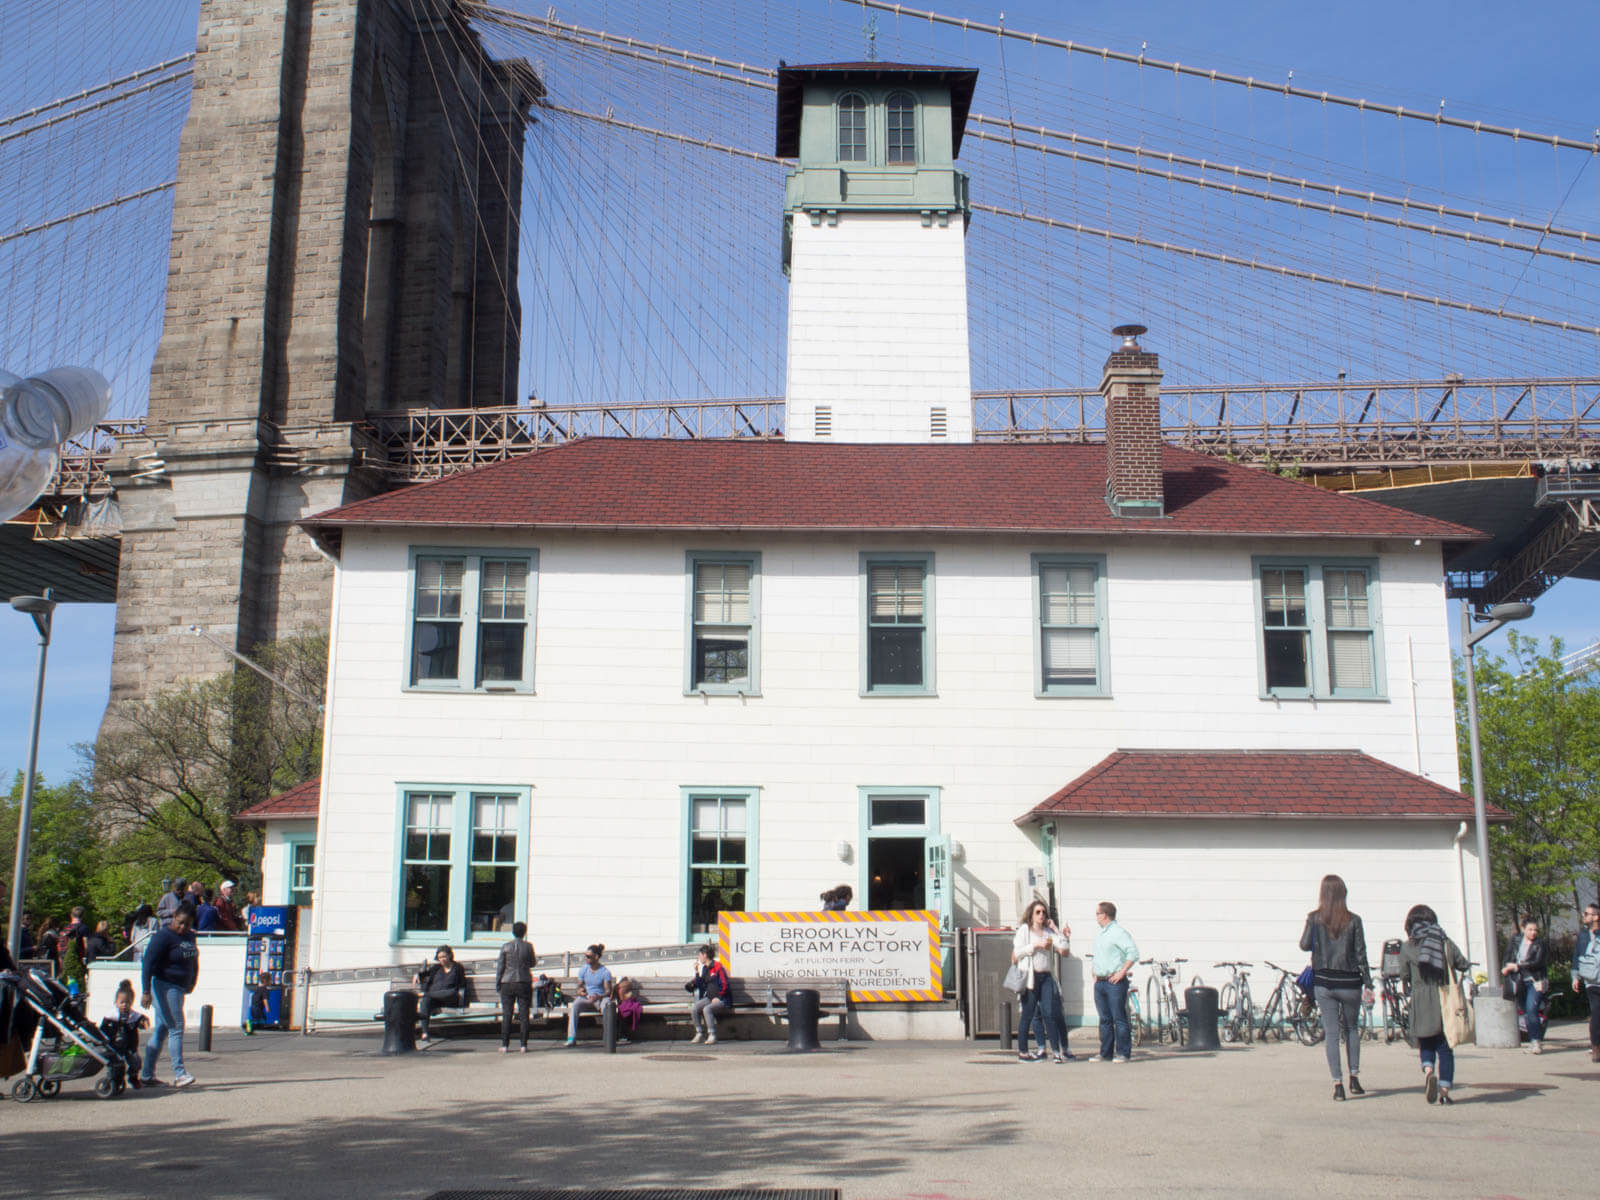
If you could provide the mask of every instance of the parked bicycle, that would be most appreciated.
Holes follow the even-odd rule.
[[[1399,1038],[1411,1042],[1409,1009],[1410,1005],[1409,983],[1402,978],[1400,963],[1401,940],[1391,939],[1384,942],[1381,965],[1383,1027],[1385,1043],[1392,1043]]]
[[[1312,997],[1299,987],[1296,974],[1269,961],[1267,967],[1280,973],[1278,983],[1265,1005],[1258,1027],[1258,1035],[1264,1040],[1271,1034],[1276,1034],[1280,1040],[1288,1040],[1289,1030],[1303,1045],[1310,1046],[1322,1041],[1325,1035]]]
[[[1141,961],[1141,965],[1149,966],[1152,970],[1145,989],[1145,1010],[1149,1036],[1156,1045],[1168,1040],[1177,1045],[1183,1045],[1182,1012],[1178,1002],[1175,984],[1180,967],[1188,959],[1176,958],[1170,962],[1149,958]]]
[[[1248,978],[1248,969],[1254,965],[1248,962],[1216,962],[1215,967],[1229,969],[1232,978],[1219,989],[1219,1007],[1221,1019],[1221,1040],[1229,1043],[1242,1041],[1248,1044],[1254,1041],[1253,1007]]]
[[[1127,1014],[1130,1028],[1131,1046],[1136,1047],[1142,1044],[1144,1033],[1144,1025],[1139,995],[1136,989],[1130,987],[1127,996]]]

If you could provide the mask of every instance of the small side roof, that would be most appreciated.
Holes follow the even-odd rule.
[[[1468,796],[1356,750],[1125,750],[1117,750],[1017,819],[1017,825],[1066,817],[1114,817],[1195,819],[1256,818],[1355,820],[1461,820],[1473,817],[1473,802]],[[1509,820],[1504,811],[1490,807],[1492,821]]]
[[[313,779],[263,800],[243,810],[234,817],[236,821],[258,823],[281,819],[313,819],[318,816],[320,803],[320,779]]]
[[[781,158],[798,158],[801,116],[805,83],[830,79],[839,83],[853,81],[868,83],[899,81],[947,85],[951,93],[952,151],[958,157],[978,74],[976,69],[880,62],[848,62],[792,65],[781,66],[778,72],[777,103],[776,155]]]

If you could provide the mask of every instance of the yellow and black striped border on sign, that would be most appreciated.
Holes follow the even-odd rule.
[[[943,1001],[939,914],[928,910],[876,910],[863,911],[721,912],[718,916],[719,957],[725,969],[729,969],[731,928],[736,924],[771,923],[862,924],[876,922],[924,922],[928,925],[929,945],[928,983],[926,987],[911,989],[859,989],[852,986],[850,996],[854,1003]]]

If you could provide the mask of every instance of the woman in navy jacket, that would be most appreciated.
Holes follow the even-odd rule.
[[[144,1052],[141,1086],[154,1086],[154,1067],[164,1041],[169,1043],[175,1087],[186,1087],[196,1082],[183,1063],[184,998],[194,990],[198,975],[198,951],[190,911],[180,906],[166,928],[157,931],[148,942],[142,961],[141,1008],[154,1008],[153,1031]]]
[[[1548,949],[1546,941],[1540,936],[1537,922],[1531,918],[1524,921],[1520,933],[1508,946],[1501,973],[1512,989],[1513,996],[1524,1014],[1531,1053],[1541,1054],[1544,1031],[1541,1009],[1548,982]]]

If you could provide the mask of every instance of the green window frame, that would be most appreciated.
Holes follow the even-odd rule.
[[[532,692],[538,551],[412,547],[409,554],[407,628],[404,688],[418,691]]]
[[[687,607],[685,633],[685,694],[760,695],[760,605],[761,555],[753,552],[689,551],[686,557]]]
[[[922,839],[925,857],[928,840],[942,835],[942,789],[938,786],[892,786],[858,786],[857,905],[866,908],[872,892],[869,842],[875,837]],[[921,803],[920,820],[907,819],[914,814],[913,803]]]
[[[1106,591],[1106,561],[1104,555],[1068,555],[1040,553],[1031,556],[1034,618],[1034,684],[1036,696],[1110,696],[1110,689]]]
[[[885,554],[863,552],[860,557],[861,607],[860,693],[864,696],[936,695],[934,671],[934,557],[931,553]]]
[[[704,788],[681,787],[682,831],[680,885],[680,924],[686,941],[696,941],[715,934],[717,911],[755,911],[758,893],[759,835],[759,787]]]
[[[865,96],[858,92],[847,92],[839,97],[836,107],[837,117],[837,136],[836,143],[839,162],[865,163],[868,158],[868,121],[869,105]]]
[[[293,906],[310,905],[313,901],[315,881],[315,834],[302,834],[285,836],[283,843],[285,856],[285,888],[286,904]]]
[[[403,784],[397,788],[396,878],[391,936],[394,944],[500,942],[508,935],[512,920],[526,920],[531,787]]]
[[[1379,579],[1375,559],[1299,559],[1266,557],[1253,559],[1259,689],[1265,699],[1386,699]]]
[[[886,160],[889,165],[912,165],[916,163],[917,149],[917,133],[916,129],[917,105],[916,98],[908,91],[895,91],[888,96],[886,103]]]

